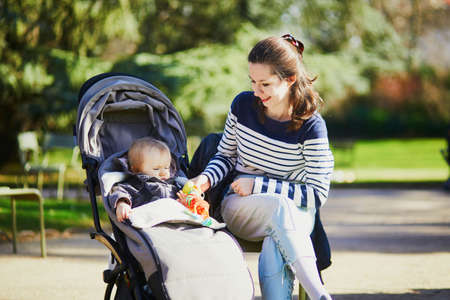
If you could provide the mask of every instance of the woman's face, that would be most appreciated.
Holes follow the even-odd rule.
[[[289,97],[290,87],[295,82],[295,76],[291,78],[280,79],[280,77],[273,73],[271,68],[269,65],[256,63],[249,63],[249,75],[255,96],[259,97],[265,107],[269,109],[286,106],[287,109]]]

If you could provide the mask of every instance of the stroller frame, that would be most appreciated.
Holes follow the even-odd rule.
[[[122,298],[137,300],[150,300],[155,299],[148,288],[143,272],[139,269],[139,264],[127,248],[124,235],[116,225],[110,220],[115,240],[102,229],[97,201],[97,197],[100,188],[97,173],[100,164],[94,159],[81,154],[82,162],[82,168],[86,170],[86,174],[87,178],[86,183],[93,215],[94,230],[89,233],[91,239],[94,239],[101,243],[109,249],[111,253],[111,259],[117,262],[113,270],[107,269],[103,271],[103,281],[107,284],[104,296],[105,300],[110,299],[115,285],[117,288],[115,299]],[[78,97],[79,104],[81,99],[87,90],[94,84],[103,79],[114,76],[126,76],[144,80],[140,78],[129,74],[112,72],[96,75],[85,82],[81,88]],[[158,270],[160,270],[160,263],[156,255],[152,252],[153,257]],[[186,169],[188,158],[186,154],[183,161],[180,165]],[[74,138],[78,135],[74,125]]]

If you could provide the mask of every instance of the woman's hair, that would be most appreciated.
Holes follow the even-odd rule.
[[[164,153],[168,153],[170,156],[170,150],[168,146],[163,142],[159,140],[149,137],[146,137],[135,140],[128,151],[128,159],[129,167],[131,171],[136,173],[141,172],[142,165],[144,161],[145,152],[149,152],[151,149],[155,149],[159,150],[161,154]],[[156,156],[155,159],[159,159]]]
[[[289,100],[293,108],[291,123],[289,127],[290,130],[295,130],[300,128],[305,120],[311,117],[321,104],[322,100],[317,92],[313,89],[312,84],[316,78],[310,78],[306,73],[302,60],[303,44],[295,39],[290,35],[286,35],[282,37],[269,37],[257,43],[250,52],[248,56],[248,62],[253,63],[266,64],[272,69],[273,73],[281,79],[286,79],[296,74],[296,81],[290,86],[290,95]],[[263,121],[265,108],[261,101],[257,101],[257,105],[261,121]]]

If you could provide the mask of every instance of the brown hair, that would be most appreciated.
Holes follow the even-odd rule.
[[[270,66],[274,74],[283,80],[296,74],[296,81],[291,85],[289,101],[293,108],[291,122],[289,130],[297,130],[302,126],[303,122],[312,116],[318,109],[322,101],[318,93],[313,89],[312,84],[316,78],[310,78],[306,73],[302,60],[302,55],[298,48],[290,42],[284,38],[273,37],[269,37],[257,43],[250,52],[248,56],[248,62],[253,63],[265,64]],[[257,105],[261,121],[265,120],[264,114],[265,108],[261,101],[257,101]]]
[[[142,171],[141,169],[144,159],[144,155],[145,151],[149,151],[155,148],[160,151],[161,154],[165,152],[170,154],[170,150],[168,146],[163,142],[150,137],[145,137],[135,140],[132,144],[128,152],[128,160],[129,166],[131,171],[137,173]]]

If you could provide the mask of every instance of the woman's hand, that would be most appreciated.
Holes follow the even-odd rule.
[[[251,194],[252,194],[254,183],[254,178],[247,178],[243,177],[238,179],[231,184],[231,188],[233,189],[235,193],[241,196],[247,196]]]
[[[207,176],[202,174],[198,175],[198,176],[191,179],[189,181],[193,182],[195,186],[196,186],[200,189],[202,193],[206,191],[210,188],[211,185]]]
[[[176,200],[185,206],[187,205],[187,198],[186,200],[187,195],[182,191],[178,191],[180,192],[177,192],[178,199]]]
[[[119,222],[123,222],[126,219],[128,219],[130,214],[132,210],[130,204],[124,201],[119,200],[119,201],[116,208],[116,215],[117,219]]]

